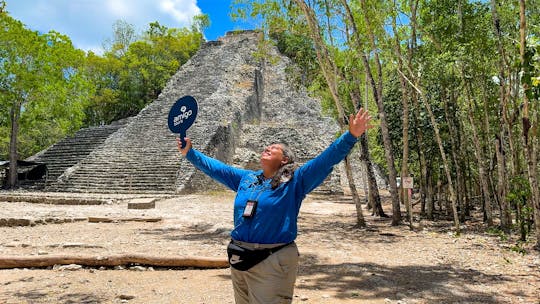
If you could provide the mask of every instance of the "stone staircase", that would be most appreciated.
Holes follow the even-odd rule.
[[[45,163],[47,164],[48,173],[45,186],[57,180],[60,175],[67,169],[75,165],[80,161],[88,156],[91,152],[100,147],[109,136],[123,126],[122,122],[104,126],[84,128],[76,132],[73,136],[67,137],[49,148],[30,158],[28,160]]]
[[[168,130],[167,118],[169,110],[177,99],[185,95],[193,95],[198,102],[200,112],[195,122],[186,134],[193,140],[193,147],[208,155],[233,165],[254,169],[258,168],[258,157],[265,146],[273,142],[285,142],[295,151],[300,162],[306,161],[315,156],[331,143],[339,129],[334,122],[321,116],[319,103],[308,96],[307,92],[294,88],[287,80],[286,68],[292,63],[274,48],[269,49],[264,62],[254,55],[259,49],[260,34],[252,31],[230,33],[216,41],[207,42],[169,81],[160,96],[137,115],[107,135],[99,136],[96,130],[82,130],[72,139],[67,139],[58,146],[56,154],[47,151],[39,157],[50,166],[50,177],[45,190],[66,192],[117,193],[185,193],[224,188],[210,179],[180,156],[176,148],[175,135]],[[341,192],[339,170],[318,190]],[[96,137],[95,141],[101,143],[92,147],[84,142],[91,139],[84,136],[85,132]]]
[[[122,128],[107,138],[99,148],[93,151],[76,165],[66,170],[48,190],[66,192],[137,193],[174,193],[182,190],[185,181],[198,174],[191,165],[187,165],[180,157],[176,147],[175,136],[167,129],[167,117],[169,109],[176,100],[185,95],[193,95],[199,103],[199,115],[197,120],[188,132],[188,136],[192,137],[196,148],[226,161],[233,148],[230,144],[234,144],[231,125],[239,125],[247,98],[252,94],[253,82],[253,58],[252,53],[257,47],[257,36],[253,33],[245,35],[231,35],[224,41],[210,42],[203,46],[200,51],[173,76],[160,96],[133,118]],[[231,89],[236,92],[230,94]]]

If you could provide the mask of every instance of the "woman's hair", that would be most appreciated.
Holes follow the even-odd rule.
[[[294,173],[298,166],[295,163],[295,158],[294,153],[289,146],[283,143],[277,143],[281,147],[283,154],[287,159],[287,163],[283,165],[279,168],[277,172],[274,176],[271,181],[271,185],[272,189],[276,189],[281,183],[287,182],[293,177]]]

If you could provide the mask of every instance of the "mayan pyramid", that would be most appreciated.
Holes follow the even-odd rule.
[[[197,170],[178,153],[175,140],[176,135],[171,133],[167,126],[168,111],[177,99],[186,95],[195,96],[199,106],[199,113],[196,121],[187,133],[196,149],[230,164],[246,168],[257,168],[259,154],[265,146],[273,142],[286,142],[294,150],[300,162],[304,162],[315,156],[331,143],[339,130],[337,126],[331,119],[321,116],[319,102],[309,97],[305,90],[298,89],[287,80],[286,70],[292,63],[275,48],[270,48],[265,56],[266,60],[261,60],[259,45],[260,33],[252,31],[230,33],[216,41],[207,42],[170,80],[158,98],[146,107],[137,115],[118,125],[90,128],[79,131],[74,137],[66,139],[37,155],[32,160],[46,162],[51,170],[46,185],[46,191],[105,193],[182,193],[204,191],[221,187]],[[340,191],[339,174],[335,173],[319,190]]]

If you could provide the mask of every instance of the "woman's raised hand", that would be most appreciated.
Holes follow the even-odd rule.
[[[184,156],[186,156],[186,155],[190,149],[191,149],[192,145],[190,138],[186,137],[184,139],[186,143],[185,147],[183,149],[182,147],[182,143],[179,137],[176,138],[176,139],[179,152]]]
[[[364,108],[360,108],[356,115],[352,114],[350,115],[349,120],[349,131],[354,137],[358,137],[362,135],[366,130],[372,128],[373,126],[369,124],[371,120],[371,116],[369,115],[368,111],[363,109]]]

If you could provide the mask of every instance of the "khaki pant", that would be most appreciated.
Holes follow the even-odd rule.
[[[236,304],[283,304],[292,302],[294,286],[297,274],[299,261],[299,253],[296,244],[293,243],[272,254],[267,258],[247,271],[240,271],[231,267],[231,273]]]

